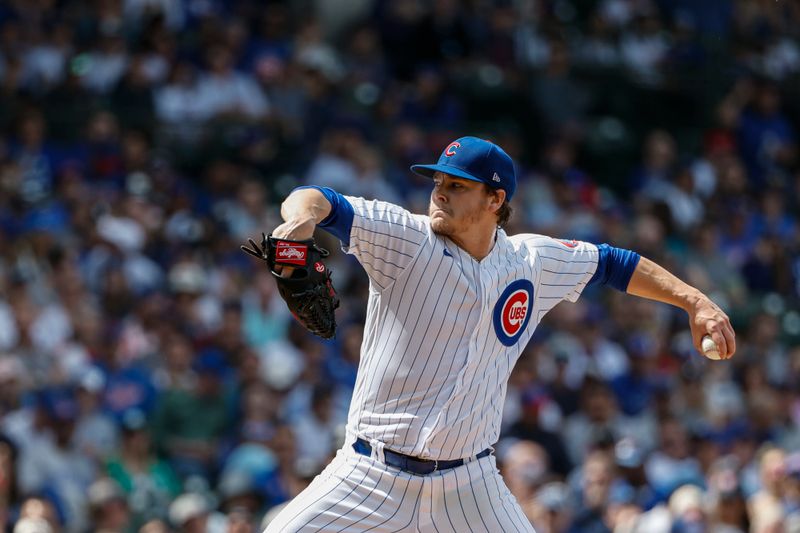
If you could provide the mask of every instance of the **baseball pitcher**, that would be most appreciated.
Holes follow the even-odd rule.
[[[313,285],[302,290],[317,315],[329,313],[322,336],[331,336],[333,309],[338,302],[320,255],[309,261],[316,226],[337,236],[345,252],[355,256],[368,274],[371,285],[357,380],[349,412],[346,443],[323,472],[274,519],[266,532],[347,531],[404,532],[528,532],[534,530],[499,475],[491,445],[498,439],[507,380],[516,361],[543,316],[562,300],[575,301],[588,284],[603,284],[628,293],[678,306],[686,311],[695,345],[699,350],[704,336],[711,335],[720,358],[730,358],[735,352],[734,333],[727,315],[706,296],[639,254],[607,245],[561,240],[534,234],[507,235],[502,228],[510,215],[508,203],[517,188],[513,161],[499,146],[476,137],[463,137],[447,145],[436,165],[412,165],[412,171],[433,179],[428,214],[415,214],[387,202],[344,196],[328,188],[308,187],[294,190],[281,205],[284,222],[271,233],[273,242],[251,243],[253,254],[265,259],[282,246],[289,264],[273,259],[269,266],[285,278]],[[297,308],[297,287],[284,296],[302,322],[307,310]],[[299,245],[299,254],[284,250]]]

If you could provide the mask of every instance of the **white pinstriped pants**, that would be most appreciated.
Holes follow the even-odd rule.
[[[494,455],[471,461],[459,467],[420,476],[404,472],[357,453],[348,445],[338,451],[335,458],[312,482],[309,486],[289,503],[268,526],[265,533],[286,533],[320,531],[329,532],[417,532],[454,533],[477,532],[486,533],[535,532],[514,497],[505,485],[497,469]]]

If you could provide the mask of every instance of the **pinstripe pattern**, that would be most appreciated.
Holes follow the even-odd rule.
[[[539,235],[508,236],[500,229],[492,252],[479,263],[449,240],[431,232],[428,218],[387,203],[348,197],[354,212],[347,252],[356,256],[371,279],[361,357],[347,424],[347,444],[359,437],[371,441],[379,458],[381,446],[413,456],[443,460],[474,456],[498,439],[508,376],[541,318],[561,300],[576,301],[597,267],[598,249],[589,243],[564,243]],[[528,532],[533,530],[521,509],[504,484],[491,456],[427,476],[410,475],[359,454],[346,445],[323,473],[281,512],[267,532],[338,531]],[[511,297],[523,297],[524,303],[514,309]]]
[[[337,455],[324,475],[319,476],[268,525],[265,533],[302,533],[315,531],[378,532],[494,533],[533,532],[532,528],[516,502],[506,488],[496,468],[493,456],[470,462],[460,467],[423,476],[407,474],[370,458],[357,454],[345,446]],[[298,502],[311,502],[303,506]]]
[[[479,263],[447,239],[432,233],[427,217],[412,214],[396,205],[346,196],[355,210],[348,252],[356,256],[366,270],[371,283],[360,365],[348,422],[348,435],[377,440],[396,451],[421,457],[453,459],[476,454],[497,440],[507,379],[519,355],[542,317],[561,300],[575,301],[596,269],[598,254],[596,246],[586,243],[566,245],[549,237],[527,234],[509,237],[500,229],[494,249]],[[535,283],[530,322],[516,343],[507,347],[498,340],[491,313],[502,292],[515,280],[528,279]]]

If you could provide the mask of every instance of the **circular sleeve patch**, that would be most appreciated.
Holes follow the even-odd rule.
[[[493,323],[496,334],[501,343],[507,346],[512,346],[518,341],[529,322],[533,304],[533,284],[528,280],[516,280],[506,287],[495,305],[493,313]]]

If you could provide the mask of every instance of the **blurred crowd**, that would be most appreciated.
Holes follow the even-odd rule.
[[[333,259],[334,280],[343,296],[337,339],[322,343],[294,323],[265,268],[239,251],[239,244],[279,224],[278,204],[295,186],[312,183],[425,211],[430,183],[409,174],[408,164],[433,161],[451,139],[471,133],[495,140],[516,159],[519,187],[510,232],[533,232],[629,247],[659,262],[715,299],[729,314],[737,330],[738,355],[731,362],[708,362],[693,350],[684,312],[605,289],[588,290],[578,303],[558,305],[545,319],[511,375],[497,455],[503,476],[539,533],[763,533],[800,532],[800,159],[800,4],[792,0],[6,0],[0,4],[0,527],[12,532],[257,532],[320,471],[339,446],[358,362],[368,282],[356,263],[339,252]],[[335,240],[320,234],[325,247],[337,249]]]

